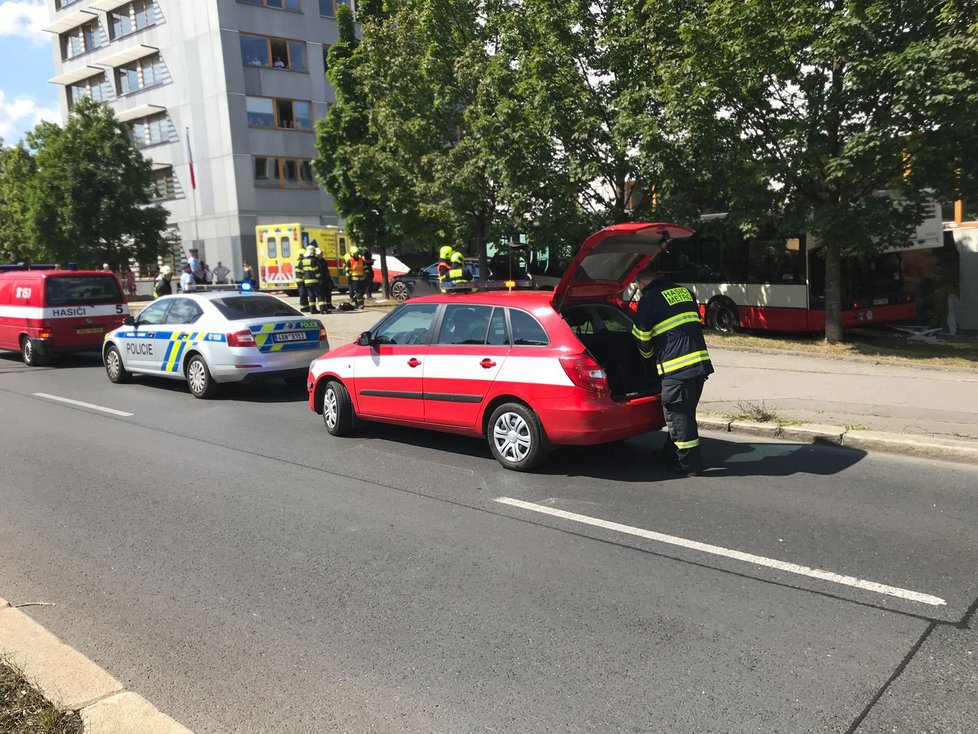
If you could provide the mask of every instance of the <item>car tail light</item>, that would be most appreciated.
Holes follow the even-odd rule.
[[[327,334],[324,324],[320,329],[320,335],[319,333],[320,342],[324,342],[327,341]]]
[[[227,335],[228,347],[254,347],[256,344],[254,337],[250,330],[242,330],[237,332],[229,333]]]
[[[605,371],[601,367],[590,355],[585,353],[573,356],[560,358],[561,365],[568,376],[575,385],[595,393],[604,395],[610,392]]]

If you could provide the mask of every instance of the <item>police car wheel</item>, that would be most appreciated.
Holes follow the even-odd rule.
[[[107,376],[110,381],[117,384],[128,382],[132,376],[132,373],[125,369],[119,350],[114,346],[110,346],[106,351],[104,359]]]
[[[46,364],[48,360],[39,355],[36,348],[33,344],[32,340],[26,336],[21,337],[21,349],[22,359],[25,365],[30,366],[38,366]]]
[[[218,386],[211,375],[203,358],[198,355],[196,355],[191,358],[186,368],[186,379],[191,392],[196,398],[203,399],[213,396],[217,390]]]
[[[332,381],[327,386],[323,395],[323,417],[326,430],[332,435],[339,437],[347,435],[353,432],[355,422],[352,404],[348,391],[342,383]]]
[[[542,427],[534,412],[521,404],[509,403],[500,406],[493,412],[488,422],[487,437],[493,456],[506,468],[518,471],[528,471],[539,465],[546,457],[547,452],[544,444]]]
[[[391,288],[391,295],[394,300],[398,302],[403,302],[409,299],[410,295],[407,285],[401,282],[395,282]]]

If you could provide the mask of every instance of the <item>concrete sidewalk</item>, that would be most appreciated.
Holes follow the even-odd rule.
[[[867,358],[835,358],[773,350],[709,347],[717,371],[707,382],[699,409],[705,425],[718,429],[777,435],[794,440],[819,440],[864,448],[925,455],[978,463],[978,370],[951,369],[876,362]],[[379,321],[390,308],[382,299],[373,299],[364,311],[334,311],[321,317],[333,348],[352,341]],[[750,429],[747,421],[730,419],[751,406],[761,406],[776,413],[778,420]],[[340,304],[347,299],[336,293],[333,303]],[[298,307],[298,298],[284,298]]]

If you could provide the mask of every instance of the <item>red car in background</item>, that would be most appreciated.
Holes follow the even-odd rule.
[[[659,378],[648,369],[633,342],[631,314],[620,296],[640,270],[659,254],[664,241],[691,236],[693,231],[680,225],[631,223],[611,226],[588,238],[554,291],[493,291],[464,294],[441,294],[415,299],[394,309],[355,342],[323,355],[311,363],[308,381],[310,409],[323,415],[327,431],[334,436],[348,435],[363,421],[381,421],[486,438],[494,456],[506,468],[525,472],[540,464],[553,446],[607,443],[663,427]]]

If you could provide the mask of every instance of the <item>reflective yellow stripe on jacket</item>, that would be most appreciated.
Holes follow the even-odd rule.
[[[681,325],[688,323],[700,323],[700,318],[697,312],[684,312],[658,323],[654,325],[651,332],[651,336],[657,336]]]
[[[639,343],[639,352],[642,357],[649,360],[653,357],[654,351],[651,342],[653,334],[652,330],[647,331],[639,329],[637,325],[633,325],[632,335]]]
[[[657,365],[659,375],[665,375],[693,365],[702,362],[710,360],[709,351],[703,350],[685,355],[681,357],[670,360]]]

